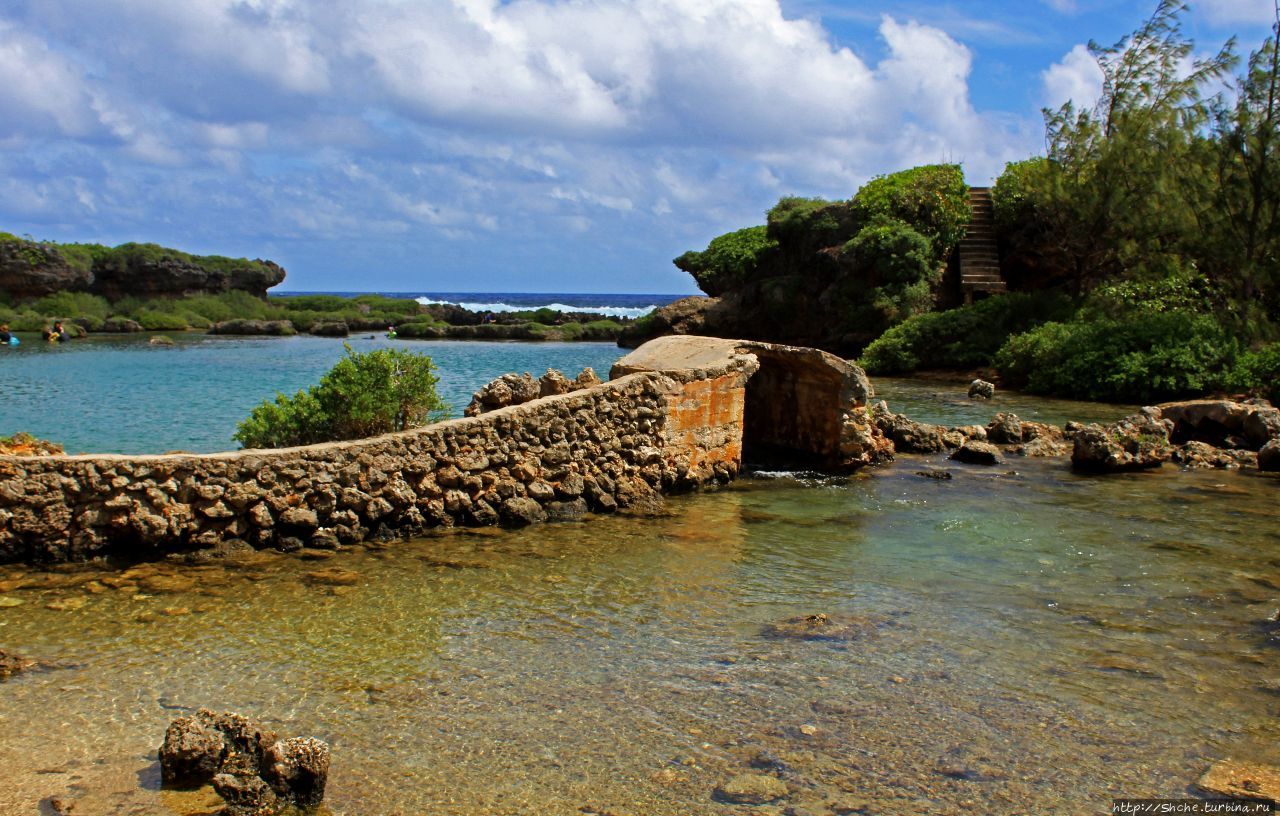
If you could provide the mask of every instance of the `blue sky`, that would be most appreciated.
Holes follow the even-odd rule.
[[[286,290],[693,292],[693,284],[669,259],[728,230],[763,222],[763,213],[784,194],[847,198],[871,176],[930,161],[961,161],[972,183],[987,183],[1007,162],[1042,150],[1041,107],[1096,94],[1098,75],[1082,46],[1091,38],[1109,44],[1141,24],[1156,2],[1081,0],[838,2],[832,0],[129,0],[0,0],[0,230],[61,241],[154,241],[195,252],[270,258],[289,269]],[[1237,33],[1243,55],[1266,39],[1274,0],[1193,0],[1184,26],[1205,52]]]

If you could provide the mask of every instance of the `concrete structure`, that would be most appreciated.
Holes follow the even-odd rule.
[[[139,560],[201,549],[332,547],[372,538],[402,537],[440,526],[522,524],[648,504],[665,495],[732,480],[741,469],[744,456],[781,457],[810,467],[855,468],[892,456],[892,445],[878,431],[865,409],[872,390],[860,369],[825,352],[758,343],[691,337],[666,337],[647,344],[615,364],[611,382],[421,429],[362,440],[274,450],[248,450],[206,455],[0,457],[0,561],[55,562],[110,555]]]

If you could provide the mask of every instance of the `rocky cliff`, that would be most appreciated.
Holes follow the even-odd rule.
[[[42,243],[0,233],[0,292],[17,301],[37,298],[60,291],[90,292],[114,300],[127,296],[147,298],[171,297],[242,290],[264,298],[268,289],[285,280],[285,270],[271,261],[236,259],[219,256],[197,256],[151,244],[126,244],[113,248],[97,245]]]

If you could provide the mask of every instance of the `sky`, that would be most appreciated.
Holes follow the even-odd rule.
[[[1091,38],[1108,45],[1144,22],[1156,0],[864,0],[0,0],[0,230],[53,241],[154,242],[193,252],[273,259],[289,270],[283,291],[611,292],[692,293],[696,287],[669,260],[725,232],[759,223],[779,197],[794,195],[846,199],[873,176],[924,163],[958,162],[972,185],[988,185],[1007,162],[1043,152],[1042,107],[1096,99],[1101,76],[1084,46]],[[1206,53],[1238,34],[1243,57],[1266,40],[1276,0],[1191,0],[1184,29]]]

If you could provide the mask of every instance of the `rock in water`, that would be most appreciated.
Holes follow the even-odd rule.
[[[228,805],[224,813],[228,816],[272,816],[287,806],[310,807],[320,803],[324,794],[330,762],[330,748],[322,741],[311,738],[291,738],[282,740],[255,720],[230,712],[219,714],[201,708],[195,715],[174,720],[169,726],[159,753],[163,781],[166,786],[195,787],[210,783]]]
[[[999,464],[1003,461],[998,448],[989,443],[970,441],[964,444],[950,455],[950,459],[964,463],[982,465],[994,465]]]
[[[715,797],[721,801],[735,804],[756,805],[764,805],[786,797],[789,793],[785,783],[775,777],[763,774],[740,774],[716,788]]]
[[[980,379],[974,379],[970,385],[968,391],[968,397],[974,399],[993,399],[995,392],[995,385],[987,381]]]
[[[307,807],[319,804],[323,799],[330,762],[330,750],[327,743],[313,738],[297,737],[277,742],[268,750],[264,759],[263,777],[271,786],[276,793],[289,799],[298,806]]]
[[[986,428],[987,440],[997,444],[1019,444],[1023,442],[1023,424],[1017,415],[1003,412],[997,414]]]
[[[1098,472],[1116,472],[1159,467],[1172,456],[1172,450],[1169,443],[1170,421],[1159,419],[1159,409],[1146,409],[1142,412],[1107,426],[1087,425],[1075,434],[1072,465],[1076,470]]]
[[[1259,470],[1273,472],[1280,472],[1280,439],[1274,439],[1265,445],[1258,453],[1257,460]]]

